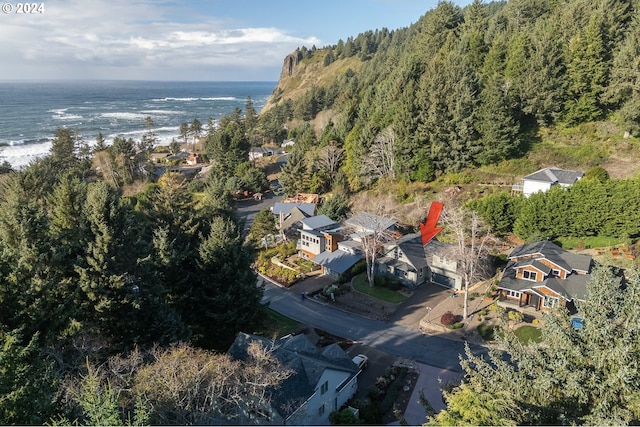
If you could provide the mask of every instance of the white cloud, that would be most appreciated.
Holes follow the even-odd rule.
[[[240,28],[213,16],[198,16],[193,12],[168,3],[118,0],[105,1],[51,0],[45,3],[45,14],[26,16],[8,15],[0,16],[0,40],[8,41],[0,45],[0,56],[5,64],[12,64],[0,68],[0,79],[41,78],[115,78],[148,79],[256,79],[277,79],[284,56],[302,45],[321,44],[317,38],[299,38],[282,29],[270,27]]]

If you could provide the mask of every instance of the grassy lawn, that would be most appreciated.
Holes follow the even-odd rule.
[[[617,245],[624,243],[617,239],[610,237],[590,236],[588,237],[579,238],[573,237],[560,237],[556,239],[561,245],[565,249],[575,249],[579,247],[579,242],[581,242],[583,248],[606,247]]]
[[[375,287],[371,288],[368,283],[366,273],[362,273],[354,278],[353,287],[359,292],[384,301],[395,304],[403,301],[407,298],[396,291],[381,287]]]
[[[536,342],[540,342],[542,340],[541,333],[540,329],[533,326],[523,325],[515,330],[514,332],[517,337],[522,343],[526,344],[530,341]]]
[[[271,309],[267,309],[267,315],[260,330],[254,332],[255,334],[271,338],[278,338],[294,332],[301,324],[296,321],[282,315]]]

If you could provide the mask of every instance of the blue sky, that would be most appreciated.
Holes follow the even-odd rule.
[[[26,15],[0,12],[0,54],[3,64],[0,68],[0,80],[37,79],[121,79],[144,80],[277,80],[285,56],[300,46],[325,46],[365,31],[386,28],[390,30],[408,26],[438,4],[435,0],[232,0],[51,0],[43,2],[45,12]],[[471,0],[455,0],[461,7]]]

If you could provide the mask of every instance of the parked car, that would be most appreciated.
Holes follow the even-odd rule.
[[[368,358],[367,356],[362,354],[359,354],[352,358],[353,363],[361,370],[367,367],[368,362]]]

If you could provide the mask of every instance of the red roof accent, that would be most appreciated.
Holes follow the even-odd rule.
[[[425,223],[419,223],[421,234],[422,240],[422,244],[425,245],[430,242],[433,238],[443,230],[443,228],[435,228],[438,222],[441,214],[444,207],[443,203],[432,201]]]

